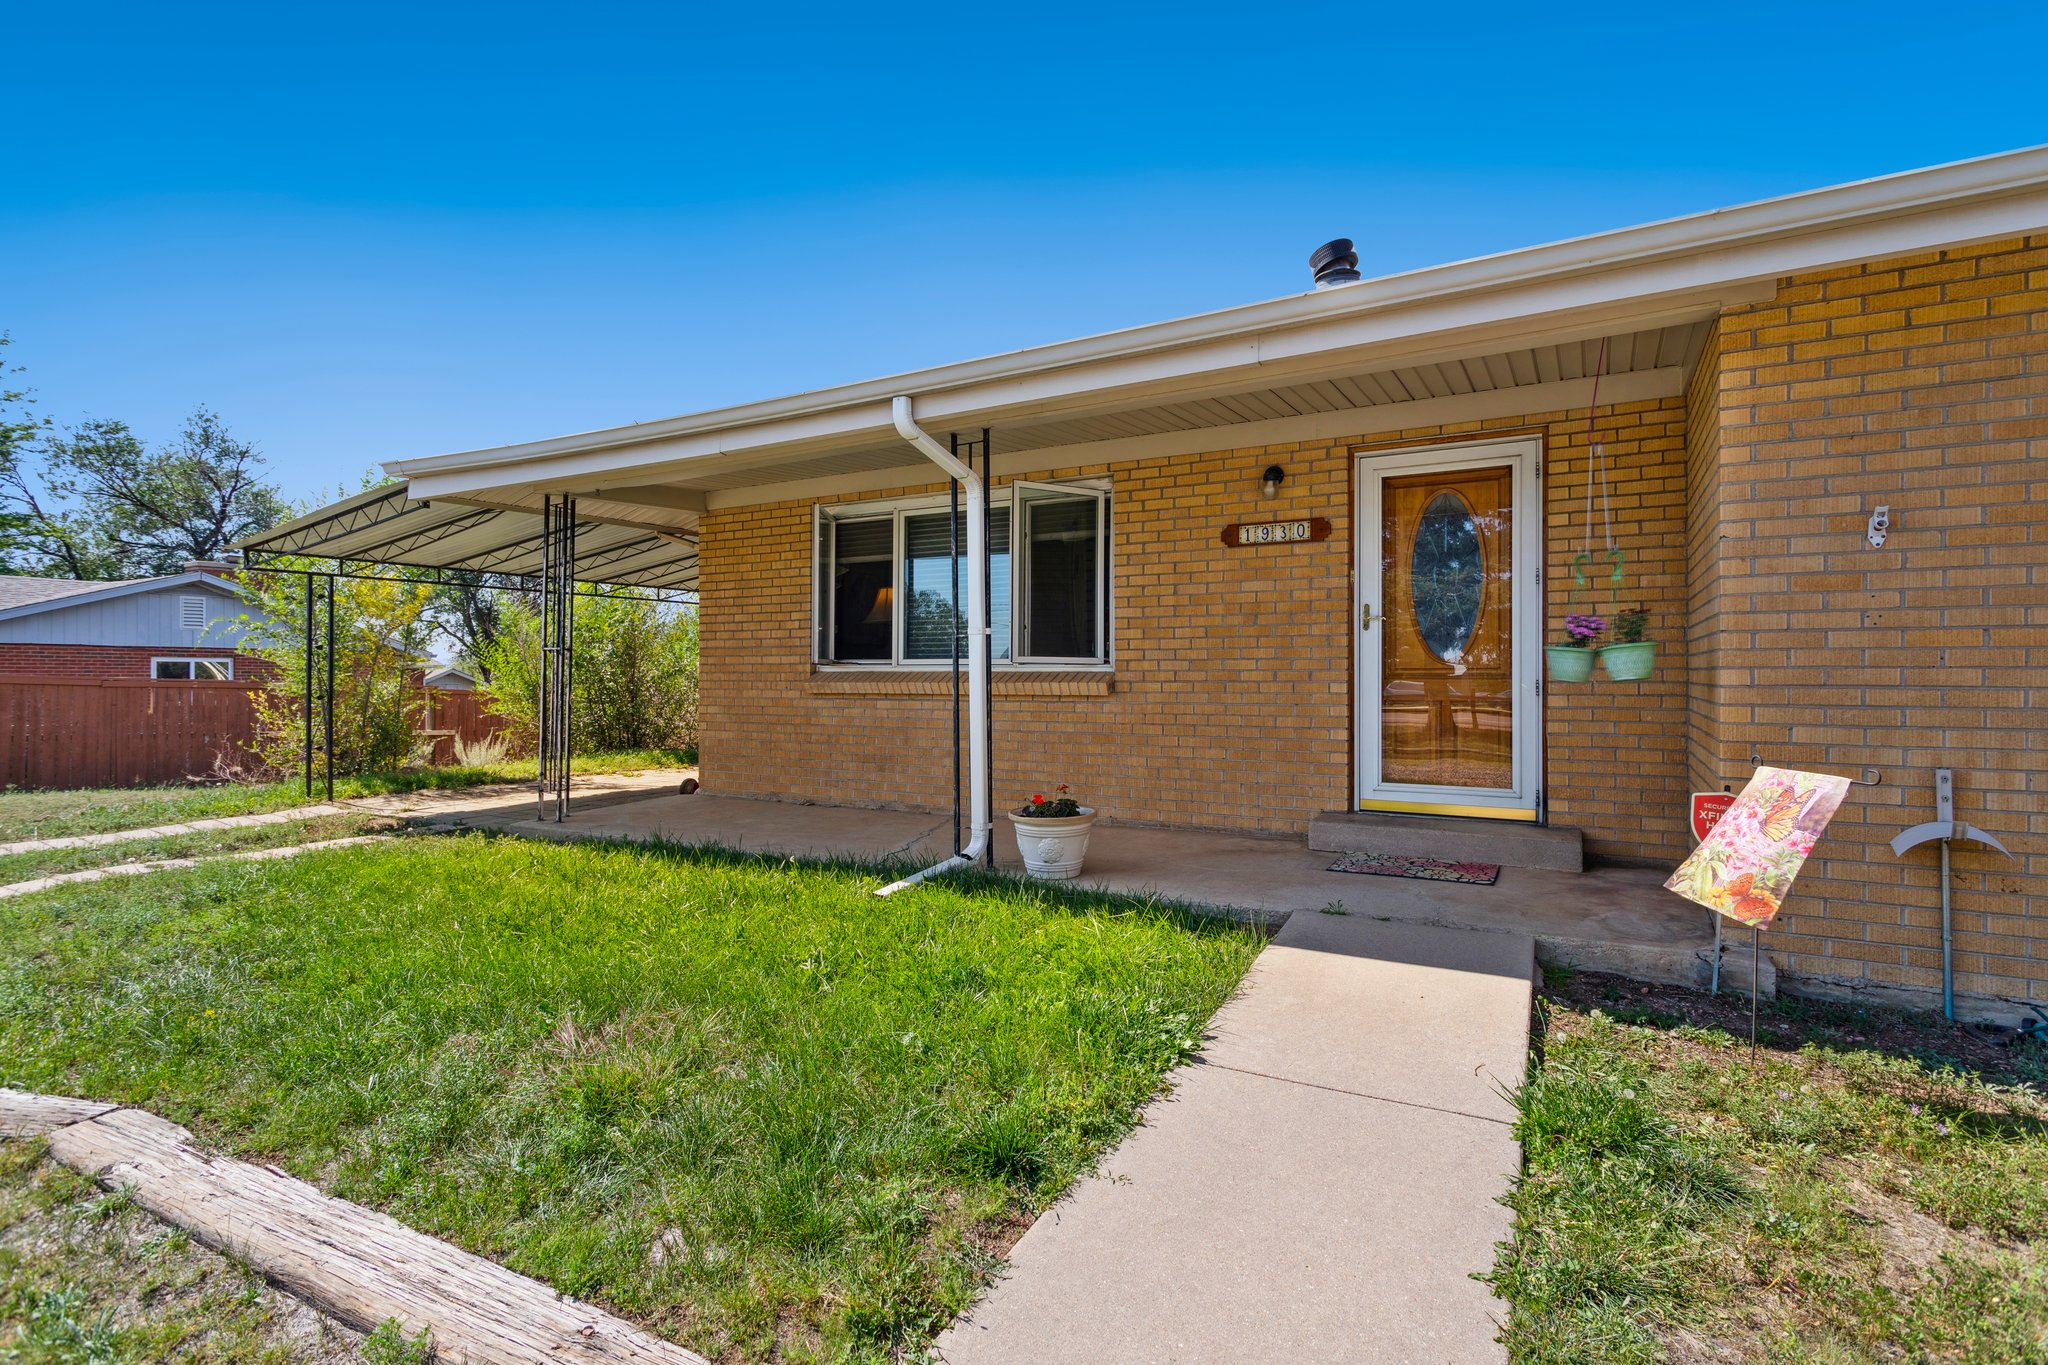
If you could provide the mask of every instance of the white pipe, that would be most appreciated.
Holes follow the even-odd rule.
[[[987,766],[990,743],[986,706],[989,636],[985,531],[988,489],[980,476],[916,424],[911,396],[899,394],[892,399],[892,419],[899,435],[966,488],[968,685],[970,790],[970,836],[965,847],[949,858],[880,889],[876,894],[886,896],[916,885],[940,872],[974,865],[988,848],[991,834]]]

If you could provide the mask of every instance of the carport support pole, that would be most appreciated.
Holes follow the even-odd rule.
[[[537,765],[536,796],[536,822],[545,820],[550,751],[551,747],[549,677],[548,660],[551,584],[549,557],[552,545],[553,500],[551,495],[543,495],[539,588],[539,616],[540,674],[537,705],[536,761]]]
[[[323,713],[325,736],[325,796],[331,802],[334,796],[334,719],[335,697],[335,575],[330,572],[326,577],[326,623],[325,681]]]
[[[984,744],[983,749],[983,780],[984,806],[975,813],[991,830],[983,855],[986,867],[993,869],[995,865],[993,828],[992,685],[993,642],[992,637],[992,575],[988,572],[989,559],[992,554],[990,504],[987,494],[993,480],[991,431],[983,427],[981,439],[983,494],[980,511],[982,527],[981,537],[983,630],[984,644],[980,657]],[[1012,536],[1019,534],[1015,529],[1017,508],[1012,508]]]
[[[306,800],[311,801],[313,787],[314,671],[314,576],[309,570],[303,573],[305,599],[304,603],[303,738],[303,793]]]

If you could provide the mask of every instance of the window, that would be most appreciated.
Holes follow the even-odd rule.
[[[159,658],[152,659],[152,677],[157,680],[233,680],[233,660],[229,658]]]
[[[947,504],[924,499],[887,507],[818,508],[817,629],[819,662],[927,666],[950,662],[955,629],[961,632],[961,657],[966,658],[965,609],[954,593],[966,593],[966,510],[951,527]],[[991,656],[998,662],[1107,663],[1108,492],[1088,486],[1019,484],[994,496],[989,511]]]

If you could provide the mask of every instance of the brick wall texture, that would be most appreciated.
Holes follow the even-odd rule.
[[[1770,937],[1782,965],[1797,973],[1871,985],[1938,985],[1937,894],[1930,853],[1897,862],[1884,843],[1901,826],[1931,817],[1932,769],[1955,767],[1962,812],[2021,853],[2017,862],[1957,852],[1958,989],[2048,1000],[2048,873],[2043,669],[2048,655],[2048,239],[2003,242],[1781,281],[1775,299],[1723,313],[1680,395],[1453,425],[1359,431],[1341,438],[1031,472],[1034,479],[1107,478],[1114,482],[1114,675],[997,673],[994,736],[999,806],[1061,779],[1120,820],[1297,833],[1316,812],[1351,805],[1353,464],[1358,453],[1512,433],[1541,436],[1545,477],[1545,639],[1557,639],[1567,611],[1617,605],[1602,575],[1575,587],[1573,557],[1590,548],[1604,572],[1607,530],[1584,515],[1597,441],[1626,578],[1617,603],[1648,608],[1660,664],[1645,683],[1545,684],[1545,787],[1551,820],[1583,828],[1593,854],[1670,865],[1689,849],[1684,793],[1745,779],[1752,743],[1764,760],[1842,772],[1879,766],[1886,783],[1853,792]],[[733,795],[949,810],[951,722],[945,675],[819,673],[811,664],[813,502],[808,499],[712,511],[702,521],[704,772],[710,789]],[[1217,535],[1225,523],[1311,516],[1333,522],[1328,541],[1223,550]],[[1881,551],[1863,541],[1870,510],[1889,503],[1894,529]],[[1288,472],[1278,500],[1258,497],[1257,473],[1275,462]],[[941,491],[933,486],[859,493],[857,501]]]
[[[1730,311],[1720,318],[1712,377],[1693,386],[1692,643],[1696,659],[1688,745],[1697,780],[1745,773],[1752,743],[1765,760],[1850,774],[1868,764],[1884,771],[1883,786],[1853,788],[1769,938],[1780,963],[1808,976],[1923,988],[1939,986],[1939,892],[1932,849],[1895,859],[1886,843],[1900,828],[1932,818],[1934,768],[1955,769],[1959,814],[2002,838],[2016,860],[1957,844],[1953,880],[1958,990],[2048,1000],[2048,730],[2041,707],[2048,702],[2048,236],[1863,265],[1784,281],[1771,301]],[[1865,543],[1867,520],[1877,504],[1889,504],[1893,526],[1881,550]]]
[[[264,660],[220,648],[159,648],[147,646],[117,646],[21,643],[0,643],[0,675],[91,678],[150,678],[152,659],[159,657],[233,658],[237,680],[257,678],[270,665]]]

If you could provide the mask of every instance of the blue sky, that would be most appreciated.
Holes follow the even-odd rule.
[[[202,402],[263,449],[290,497],[331,491],[383,458],[439,453],[675,414],[1246,302],[1305,288],[1307,252],[1337,234],[1356,238],[1368,274],[1404,269],[2048,140],[2040,70],[2048,13],[2041,5],[1958,7],[1945,25],[1918,6],[1289,6],[1284,4],[980,7],[587,5],[129,5],[44,2],[14,7],[0,29],[7,52],[0,190],[0,328],[54,418],[119,417],[159,440]]]

